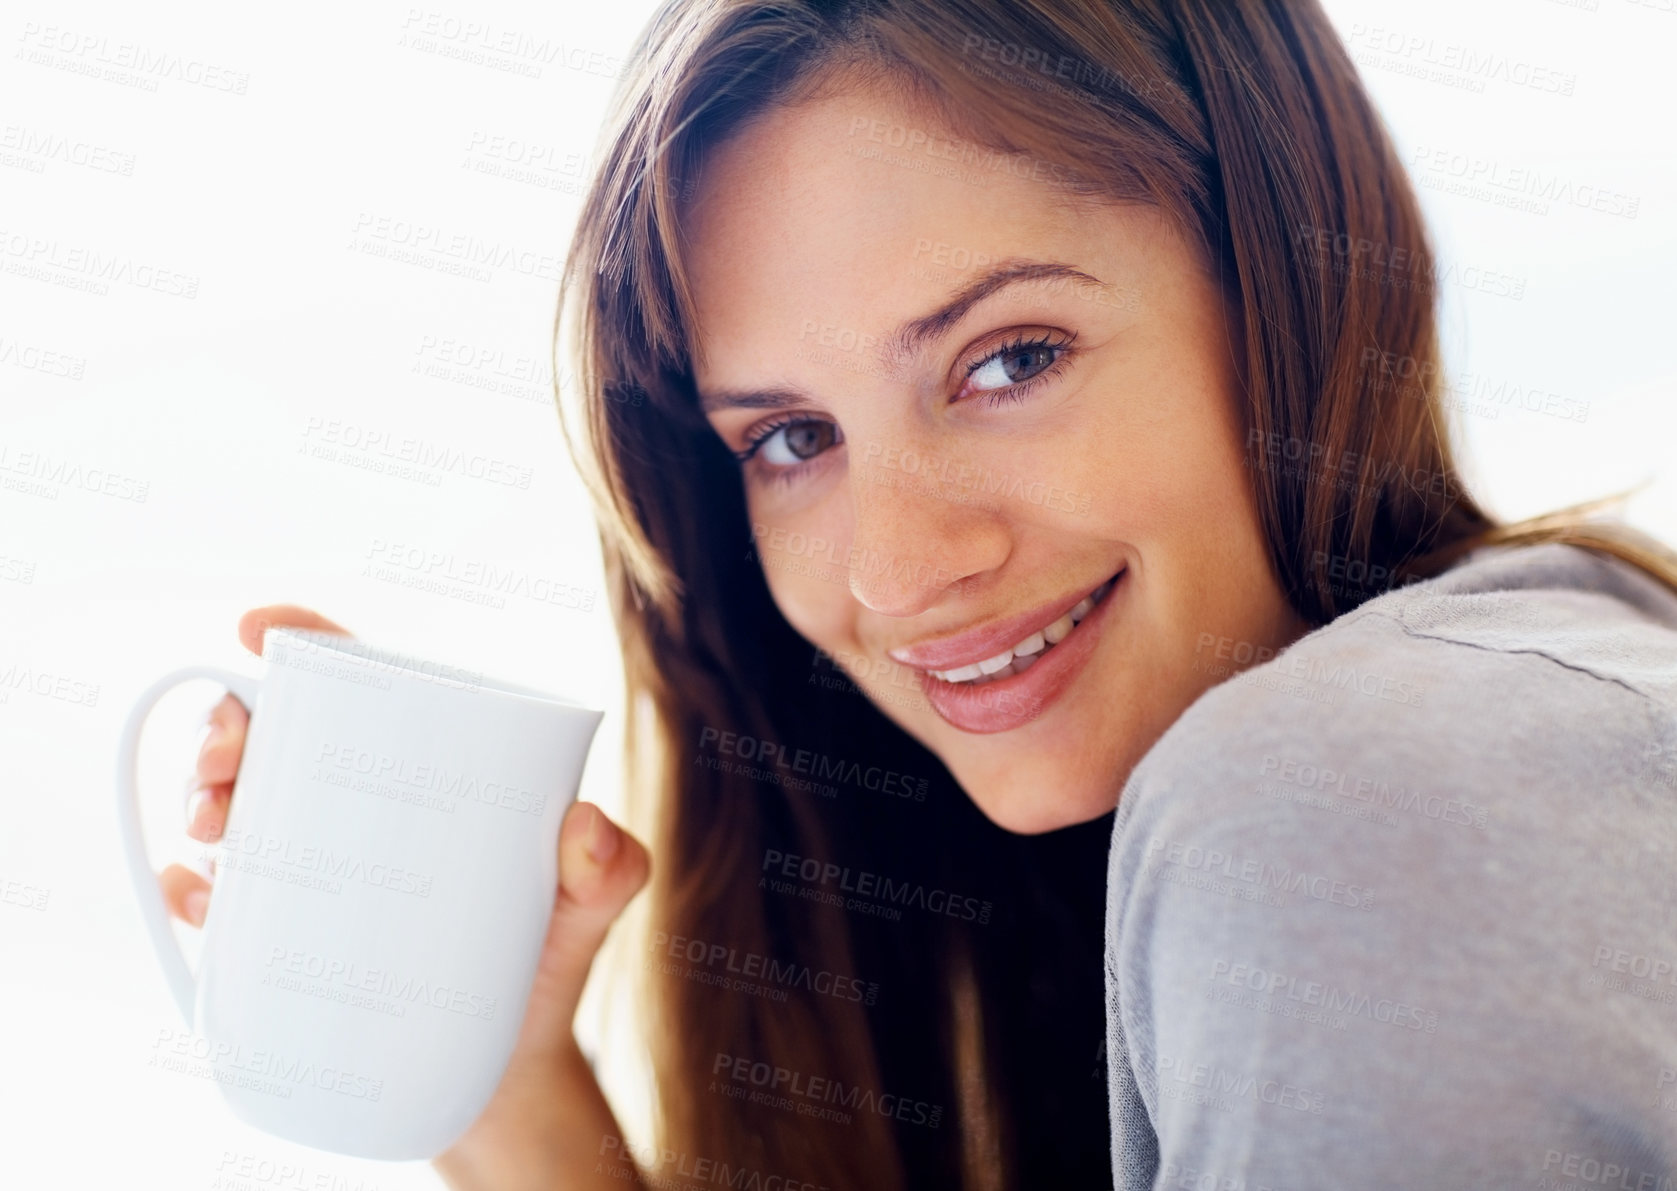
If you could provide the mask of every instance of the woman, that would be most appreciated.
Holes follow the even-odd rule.
[[[489,1111],[436,1165],[453,1187],[680,1185],[855,1187],[1506,1185],[1663,1176],[1677,1162],[1659,1055],[1677,1056],[1670,1006],[1620,984],[1677,953],[1661,866],[1670,872],[1677,564],[1657,543],[1575,514],[1501,527],[1465,493],[1441,423],[1433,261],[1412,192],[1343,48],[1315,5],[1216,0],[672,0],[636,47],[572,249],[566,296],[583,400],[567,411],[576,459],[594,491],[628,673],[631,775],[652,835],[650,1027],[661,1149],[638,1171],[570,1031],[578,991],[609,923],[646,880],[648,854],[592,807],[578,806],[561,833],[563,890],[519,1053]],[[243,709],[226,700],[200,761],[192,834],[218,833],[243,737]],[[184,918],[201,919],[203,882],[174,869],[163,880]],[[254,649],[267,622],[336,627],[296,608],[271,608],[240,623]],[[716,977],[777,970],[790,995],[770,1001]]]

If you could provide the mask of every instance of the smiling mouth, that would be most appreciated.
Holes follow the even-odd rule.
[[[1104,581],[1071,609],[1049,625],[1030,634],[1010,648],[981,661],[946,671],[928,670],[929,675],[945,683],[963,686],[979,686],[1025,672],[1067,637],[1072,631],[1108,594],[1123,572]]]

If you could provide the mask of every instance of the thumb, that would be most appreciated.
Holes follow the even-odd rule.
[[[591,964],[615,918],[646,883],[650,873],[650,857],[644,845],[619,827],[595,804],[579,801],[570,807],[561,825],[559,840],[559,887],[520,1046],[548,1054],[569,1047],[575,1013]]]

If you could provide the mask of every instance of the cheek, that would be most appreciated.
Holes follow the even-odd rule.
[[[1207,358],[1208,350],[1189,345],[1173,356],[1179,363],[1171,368],[1132,368],[1121,387],[1114,383],[1066,453],[1067,485],[1093,494],[1086,526],[1091,535],[1168,548],[1174,543],[1210,542],[1248,534],[1250,498],[1241,423],[1229,377],[1214,368],[1184,369],[1180,361]]]
[[[841,486],[836,485],[819,499],[792,510],[777,506],[774,500],[747,495],[754,545],[770,594],[784,618],[804,638],[825,651],[854,650],[856,604],[849,589],[850,519]]]

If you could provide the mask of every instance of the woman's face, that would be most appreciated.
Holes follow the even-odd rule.
[[[712,154],[685,225],[698,324],[695,381],[713,428],[742,461],[751,528],[771,594],[790,625],[840,667],[892,719],[936,754],[993,822],[1029,834],[1089,820],[1113,808],[1131,768],[1202,691],[1229,673],[1227,660],[1240,645],[1278,647],[1303,632],[1271,573],[1245,466],[1232,331],[1215,285],[1193,250],[1152,207],[1070,203],[1029,157],[954,160],[962,146],[927,115],[881,93],[861,91],[769,111]]]

